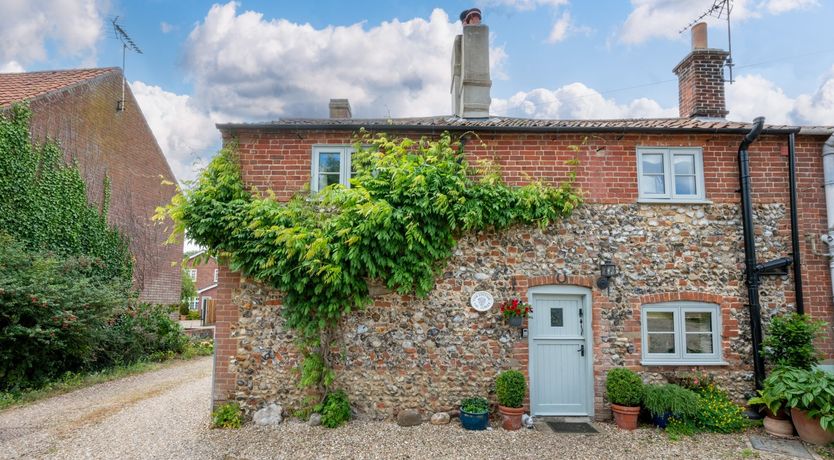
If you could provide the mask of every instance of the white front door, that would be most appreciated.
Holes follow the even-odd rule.
[[[533,288],[528,295],[534,310],[529,320],[529,361],[531,410],[533,415],[548,416],[591,416],[593,411],[591,342],[590,307],[590,292],[581,288],[569,287],[553,287],[548,288]]]

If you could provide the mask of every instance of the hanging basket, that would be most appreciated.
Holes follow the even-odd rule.
[[[512,327],[521,327],[523,322],[523,317],[519,316],[512,316],[508,317],[508,324]]]

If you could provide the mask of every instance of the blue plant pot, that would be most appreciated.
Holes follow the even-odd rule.
[[[466,412],[462,410],[460,412],[460,420],[463,428],[469,430],[484,430],[488,427],[489,421],[489,413],[475,414]]]
[[[670,418],[673,414],[668,412],[661,415],[653,415],[652,420],[653,424],[654,424],[660,428],[664,429],[667,427]]]

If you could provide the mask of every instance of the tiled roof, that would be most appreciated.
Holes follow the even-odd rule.
[[[493,131],[590,131],[630,131],[653,132],[679,130],[693,132],[746,132],[752,128],[752,124],[721,119],[685,118],[629,119],[591,120],[561,120],[503,117],[493,117],[481,119],[468,119],[451,116],[435,116],[433,117],[374,119],[330,119],[290,118],[260,123],[228,123],[216,125],[221,129],[276,129],[356,130],[360,128],[377,129],[391,128],[403,130],[465,130],[469,129]],[[821,135],[834,133],[834,126],[804,127],[781,125],[765,125],[765,133],[785,133],[799,130],[803,134],[817,134]]]
[[[8,105],[14,102],[29,100],[48,93],[66,88],[110,72],[118,71],[121,69],[114,67],[108,68],[79,69],[67,70],[45,71],[19,73],[0,73],[0,107]]]

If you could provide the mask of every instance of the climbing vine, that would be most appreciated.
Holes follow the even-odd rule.
[[[352,157],[355,172],[350,187],[333,185],[316,194],[303,193],[283,204],[270,193],[249,192],[243,185],[234,143],[223,148],[192,187],[179,193],[167,208],[160,209],[157,217],[172,216],[179,231],[185,231],[197,243],[226,258],[231,269],[282,291],[285,326],[299,332],[305,359],[301,366],[301,382],[308,386],[317,386],[325,393],[334,379],[329,355],[337,323],[343,317],[370,304],[367,281],[377,279],[396,292],[426,296],[432,289],[437,275],[452,254],[458,236],[464,232],[492,229],[501,230],[516,224],[536,224],[542,227],[571,213],[581,202],[573,172],[563,184],[553,187],[540,182],[514,188],[504,183],[496,167],[486,162],[472,167],[466,160],[461,146],[446,133],[437,140],[395,140],[382,135],[363,134]]]
[[[25,244],[28,249],[50,251],[66,256],[85,256],[93,259],[93,271],[104,280],[118,279],[128,281],[132,279],[133,263],[127,240],[119,231],[108,225],[106,219],[110,193],[109,179],[104,179],[100,208],[88,202],[87,187],[76,164],[65,165],[63,152],[57,143],[50,141],[37,145],[31,144],[29,126],[31,111],[26,105],[16,105],[0,115],[0,233],[6,232]]]

